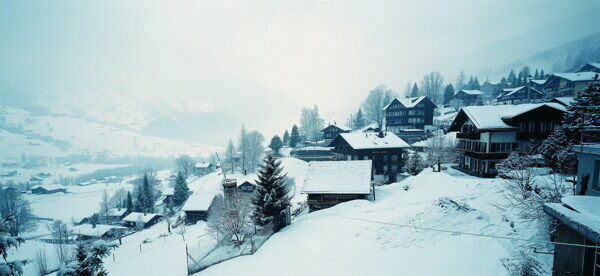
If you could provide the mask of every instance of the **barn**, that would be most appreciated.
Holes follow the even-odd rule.
[[[215,198],[215,194],[209,193],[193,193],[187,200],[183,206],[182,210],[185,214],[185,223],[189,225],[190,224],[194,224],[199,220],[206,221],[208,217],[209,210],[213,204]]]
[[[328,208],[340,203],[358,199],[367,199],[372,193],[372,160],[354,160],[350,161],[314,161],[310,162],[308,167],[303,185],[302,192],[308,195],[307,204],[308,202],[310,212]]]
[[[111,225],[104,225],[98,224],[94,225],[90,224],[81,224],[72,227],[72,232],[77,238],[75,239],[80,240],[100,239],[111,240],[123,235],[127,231],[126,227]]]
[[[158,221],[162,216],[158,214],[150,213],[133,212],[125,216],[122,220],[126,226],[131,227],[135,227],[144,228],[149,227],[157,223]]]
[[[37,195],[44,194],[65,193],[67,193],[67,189],[65,186],[59,185],[47,184],[49,185],[37,185],[32,187],[31,190],[32,194],[39,194]]]

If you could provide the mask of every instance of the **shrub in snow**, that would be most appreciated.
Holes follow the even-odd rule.
[[[453,210],[459,211],[462,212],[470,212],[476,210],[464,203],[461,203],[447,197],[442,197],[435,201],[434,205],[446,211]]]
[[[117,245],[113,243],[108,243],[102,240],[99,240],[94,242],[86,252],[84,258],[84,254],[80,251],[82,250],[80,246],[77,247],[76,252],[76,260],[75,260],[64,266],[57,272],[57,276],[101,276],[108,275],[103,266],[102,258],[103,258],[109,255],[111,248]]]
[[[530,254],[520,251],[512,258],[506,258],[501,260],[503,265],[509,273],[511,275],[533,276],[540,275],[546,275],[546,272],[543,268],[542,264]]]
[[[420,173],[423,169],[425,165],[421,156],[418,152],[413,152],[410,156],[407,163],[407,172],[412,175],[416,175]]]
[[[232,238],[234,241],[239,242],[243,240],[245,234],[250,230],[251,226],[250,216],[252,209],[249,196],[244,192],[234,189],[234,190],[226,192],[226,196],[219,195],[215,197],[213,204],[210,209],[207,221],[208,225],[207,232],[217,240],[227,239]]]

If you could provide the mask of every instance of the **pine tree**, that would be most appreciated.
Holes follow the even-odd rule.
[[[420,93],[419,90],[419,89],[416,83],[413,86],[410,97],[418,97]]]
[[[0,262],[0,275],[22,275],[23,271],[22,266],[26,264],[27,261],[23,260],[18,260],[8,261],[10,252],[12,247],[17,248],[20,244],[26,242],[23,238],[12,236],[12,237],[8,235],[8,225],[14,218],[9,216],[0,221],[0,255],[4,260],[4,262]]]
[[[294,148],[300,143],[300,139],[298,127],[295,124],[292,128],[292,129],[290,137],[290,147]]]
[[[173,203],[177,206],[179,206],[183,204],[187,199],[188,198],[190,189],[188,187],[187,181],[186,179],[181,172],[178,172],[176,177],[174,186]]]
[[[445,89],[444,92],[444,104],[448,104],[454,97],[454,89],[452,84],[448,84]]]
[[[133,203],[131,195],[131,194],[128,190],[127,194],[126,203],[125,202],[126,212],[127,214],[132,212],[134,207],[133,208]]]
[[[541,69],[540,73],[539,77],[540,75],[540,79],[546,79],[546,76],[543,69]]]
[[[587,126],[596,126],[600,125],[600,82],[591,82],[587,89],[581,92],[575,97],[574,101],[567,109],[568,112],[564,115],[563,124],[567,137],[572,144],[580,141],[581,130]]]
[[[289,146],[290,140],[290,135],[288,131],[286,130],[283,135],[283,146]]]
[[[282,141],[277,134],[271,139],[269,147],[272,149],[275,154],[279,155],[280,153],[281,147],[282,149],[283,143]]]
[[[150,213],[154,211],[154,193],[151,181],[148,173],[144,173],[142,177],[141,182],[137,184],[136,189],[136,211],[146,213]]]
[[[87,254],[85,246],[83,243],[78,243],[77,247],[76,248],[75,259],[79,262],[83,262],[87,256]]]
[[[258,176],[256,195],[253,199],[254,211],[252,217],[253,221],[259,225],[264,225],[272,221],[278,221],[281,217],[286,209],[290,204],[289,189],[286,185],[285,180],[285,174],[282,174],[281,162],[277,160],[272,155],[268,154],[265,158],[260,168]]]
[[[366,126],[367,122],[365,117],[364,116],[361,108],[359,108],[355,116],[354,121],[354,125],[355,129],[360,129]]]
[[[514,70],[511,70],[507,78],[507,81],[511,87],[515,87],[517,82],[517,78],[515,73]]]

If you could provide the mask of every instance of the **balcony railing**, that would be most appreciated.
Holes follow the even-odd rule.
[[[473,158],[482,160],[503,159],[507,158],[510,153],[506,152],[504,153],[500,152],[484,153],[476,152],[465,150],[464,153],[465,156]]]
[[[478,140],[480,139],[481,134],[478,132],[468,132],[464,133],[462,132],[458,132],[457,134],[457,138],[467,139]]]
[[[525,141],[534,140],[542,140],[546,139],[549,135],[551,133],[547,132],[541,132],[543,133],[536,132],[532,133],[522,132],[517,132],[516,136],[517,140],[527,140]]]

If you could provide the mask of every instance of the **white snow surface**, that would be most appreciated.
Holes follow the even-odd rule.
[[[154,217],[159,216],[161,216],[158,214],[150,213],[132,212],[122,219],[122,221],[133,222],[141,222],[146,223],[153,219]]]
[[[599,74],[595,72],[576,72],[574,73],[556,73],[552,75],[571,81],[575,82],[580,81],[591,81],[595,79],[595,75]]]
[[[402,98],[395,98],[395,100],[399,101],[403,106],[407,108],[411,108],[415,106],[420,103],[420,102],[426,98],[426,96],[418,96],[420,97]],[[390,105],[394,103],[394,100],[388,104],[388,105],[383,108],[383,110],[386,110]]]
[[[368,133],[352,132],[350,133],[340,133],[339,135],[349,144],[355,149],[365,149],[388,148],[408,148],[411,146],[392,132],[383,132],[384,136],[380,138],[377,133]]]
[[[457,93],[462,91],[463,92],[469,95],[483,95],[483,92],[482,92],[478,90],[459,90]]]
[[[401,182],[377,188],[377,201],[355,200],[326,209],[303,215],[293,221],[291,225],[271,237],[254,255],[239,257],[208,268],[196,275],[306,275],[307,271],[315,275],[509,275],[500,259],[511,257],[521,247],[534,246],[524,242],[413,229],[399,226],[403,225],[531,239],[541,239],[534,223],[520,220],[512,212],[501,210],[491,204],[502,203],[503,180],[499,179],[485,179],[473,177],[451,169],[437,174],[427,169],[419,175],[410,177]],[[552,255],[534,254],[546,271],[550,274]]]
[[[370,194],[371,180],[372,160],[355,160],[351,161],[310,161],[302,189],[302,193],[313,194],[333,193],[340,194]]]
[[[537,104],[502,105],[490,106],[474,106],[462,107],[461,109],[468,117],[478,129],[514,129],[514,127],[505,123],[504,119],[508,119],[543,106],[548,106],[557,110],[558,111],[563,111],[567,110],[561,105],[557,103],[539,103]]]

